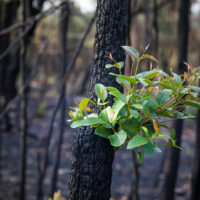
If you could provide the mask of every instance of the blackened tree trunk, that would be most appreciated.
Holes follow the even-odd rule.
[[[197,116],[196,131],[196,140],[195,151],[193,165],[191,181],[191,200],[200,200],[200,111],[199,111]]]
[[[63,137],[65,125],[66,111],[66,85],[63,81],[61,87],[62,98],[61,107],[60,125],[60,129],[58,137],[58,143],[56,148],[54,165],[53,167],[53,171],[51,181],[50,196],[53,197],[53,193],[55,192],[57,184],[58,171],[60,163],[61,149],[63,141]],[[63,80],[65,74],[67,69],[67,36],[69,17],[70,12],[69,5],[70,7],[68,0],[67,1],[65,0],[63,3],[61,10],[60,21],[60,32],[62,52],[62,65],[61,80]]]
[[[158,4],[157,0],[153,0],[153,21],[154,35],[153,50],[153,56],[156,57],[158,56],[159,40],[159,29],[158,18],[159,20],[158,11]]]
[[[10,54],[4,58],[0,61],[0,96],[4,97],[4,103],[3,107],[5,108],[6,105],[8,100],[8,97],[13,96],[13,93],[16,93],[16,89],[14,85],[13,84],[13,79],[10,79],[9,73],[10,69],[13,62],[13,56]],[[0,1],[0,30],[2,30],[13,24],[16,18],[19,2],[18,0],[13,0],[9,1]],[[10,38],[11,34],[8,34],[0,36],[0,54],[1,54],[5,51],[8,46],[10,42]],[[10,126],[8,118],[8,117],[7,113],[5,116],[6,124],[6,129],[9,130]]]
[[[27,132],[27,90],[24,90],[21,95],[20,104],[20,131],[21,139],[20,137],[21,155],[21,159],[20,178],[20,191],[19,200],[23,200],[26,199],[26,166],[27,162],[26,158],[27,152],[27,136],[26,138]],[[25,84],[26,78],[26,71],[25,60],[26,48],[25,41],[23,38],[20,42],[20,62],[21,80],[21,84],[22,86]],[[21,7],[21,11],[22,21],[24,24],[25,20],[25,0],[21,0],[20,3]],[[22,27],[22,32],[24,31],[24,27]]]
[[[26,159],[27,153],[27,137],[28,123],[27,116],[28,96],[28,88],[27,88],[22,92],[21,96],[20,107],[21,116],[20,119],[20,127],[21,137],[20,141],[21,145],[21,165],[20,172],[21,170],[20,183],[20,192],[19,199],[22,200],[26,199],[26,173],[27,157]],[[30,31],[20,42],[20,64],[21,78],[22,88],[25,84],[28,76],[28,71],[26,63],[27,50],[30,43],[30,40],[34,32],[35,26]],[[31,12],[32,5],[33,1],[32,0],[28,1],[24,0],[20,0],[22,16],[22,22],[24,23],[26,19],[29,15],[31,13],[34,13],[34,8]],[[26,27],[22,27],[22,32],[24,32],[25,28]],[[41,0],[42,4],[45,1]],[[26,13],[29,11],[30,11],[30,13]]]
[[[70,173],[69,182],[69,200],[108,200],[110,197],[110,192],[112,173],[112,164],[114,157],[114,150],[110,145],[109,141],[94,134],[94,129],[90,127],[83,127],[78,129],[74,135],[73,149]],[[94,49],[93,62],[91,69],[91,79],[88,93],[88,97],[92,99],[96,98],[94,91],[94,87],[96,83],[101,83],[107,86],[114,86],[121,89],[115,81],[115,78],[109,75],[110,69],[105,69],[105,65],[111,62],[107,57],[111,51],[114,58],[118,61],[125,61],[125,56],[124,52],[120,47],[121,45],[125,45],[126,35],[126,0],[97,0],[97,6],[96,19],[97,19]],[[110,96],[108,101],[112,102],[112,98]],[[112,69],[116,74],[118,70]]]
[[[187,61],[188,37],[189,31],[189,20],[190,4],[190,0],[181,0],[180,3],[179,15],[178,32],[178,72],[182,74],[186,71],[186,65],[183,63]],[[174,200],[174,190],[176,185],[176,181],[178,172],[180,155],[180,150],[176,148],[169,148],[165,168],[165,177],[161,196],[161,200]],[[176,143],[179,147],[181,144],[181,140],[183,125],[183,120],[179,119],[174,122],[174,126],[176,133]]]

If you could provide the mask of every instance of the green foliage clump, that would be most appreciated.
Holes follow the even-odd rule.
[[[105,86],[99,83],[95,85],[95,91],[97,98],[91,100],[87,98],[83,99],[80,104],[76,103],[76,107],[71,109],[69,113],[72,122],[71,127],[75,128],[83,126],[88,126],[95,127],[95,134],[109,140],[111,145],[117,149],[124,146],[135,151],[140,163],[141,162],[144,154],[154,155],[155,152],[161,152],[160,147],[171,146],[179,148],[176,144],[175,137],[175,131],[173,128],[170,135],[160,131],[161,127],[166,129],[170,128],[166,125],[166,121],[178,119],[190,119],[196,117],[185,108],[185,106],[190,106],[200,108],[200,105],[198,97],[200,91],[199,87],[195,86],[200,76],[198,69],[194,69],[188,64],[189,72],[181,76],[175,73],[170,75],[158,68],[153,69],[141,73],[137,73],[140,62],[145,59],[150,59],[151,61],[158,62],[157,59],[150,55],[146,54],[146,48],[140,57],[137,50],[129,46],[123,46],[122,48],[130,55],[133,61],[132,65],[131,76],[126,76],[121,74],[121,68],[125,66],[123,62],[115,62],[110,53],[110,57],[114,64],[108,64],[104,67],[109,68],[115,67],[119,69],[119,74],[110,73],[110,75],[116,77],[116,82],[122,86],[125,93],[121,93],[117,88]],[[98,108],[99,112],[93,112],[88,103],[94,104]],[[113,97],[113,102],[111,106],[107,100],[109,94]],[[165,145],[159,145],[158,139],[162,139],[165,141]],[[135,72],[133,76],[133,69],[135,65]]]

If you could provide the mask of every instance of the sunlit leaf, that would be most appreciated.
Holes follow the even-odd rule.
[[[96,84],[95,87],[95,91],[98,98],[100,98],[100,99],[105,101],[108,95],[107,91],[103,84]]]
[[[107,88],[110,92],[108,93],[116,97],[122,101],[122,102],[127,103],[127,99],[125,95],[124,95],[117,89],[113,87],[107,87]]]
[[[79,105],[79,108],[81,112],[84,112],[85,108],[86,105],[87,107],[87,105],[90,100],[87,98],[83,98],[85,99],[82,99]]]
[[[122,46],[122,48],[133,58],[131,59],[138,58],[139,58],[139,52],[134,48],[130,46]]]
[[[123,79],[120,77],[116,77],[116,82],[117,82],[124,87],[129,88],[131,87],[130,82],[125,79]]]
[[[113,76],[116,76],[122,78],[120,79],[125,79],[126,80],[134,85],[137,81],[137,79],[135,77],[131,76],[130,77],[123,75],[115,74],[111,72],[109,74]]]
[[[92,117],[84,120],[79,120],[72,123],[71,127],[74,128],[83,126],[87,126],[97,124],[107,123],[105,121],[99,118],[94,117],[93,119]]]
[[[130,106],[132,106],[140,110],[142,110],[143,109],[143,105],[139,104],[133,104]]]
[[[114,65],[110,64],[106,64],[105,68],[107,68],[107,69],[115,67]]]

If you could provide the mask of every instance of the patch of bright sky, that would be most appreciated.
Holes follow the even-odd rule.
[[[81,12],[85,13],[90,12],[94,12],[96,8],[96,0],[71,0],[74,2],[80,7]],[[196,2],[192,4],[192,6],[191,10],[194,15],[198,15],[200,12],[200,0],[196,0]],[[52,6],[51,3],[47,1],[44,6],[44,10],[46,10],[50,8]],[[60,2],[60,0],[53,0],[55,1],[51,1],[54,5],[54,6],[59,4]]]
[[[96,1],[94,0],[74,0],[74,1],[80,8],[81,12],[85,13],[88,12],[94,12],[96,8]]]
[[[200,0],[197,0],[194,4],[193,2],[192,9],[191,7],[192,12],[194,15],[198,15],[200,12]]]

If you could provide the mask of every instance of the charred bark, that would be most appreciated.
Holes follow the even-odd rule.
[[[189,31],[189,20],[190,4],[190,0],[183,0],[181,1],[180,2],[179,17],[178,28],[178,71],[181,75],[182,74],[187,70],[185,65],[184,62],[187,62],[188,37]],[[174,190],[176,185],[176,181],[178,172],[180,156],[180,150],[176,148],[171,147],[168,151],[168,153],[165,168],[165,177],[163,187],[162,189],[161,200],[174,200]],[[183,120],[179,119],[175,121],[173,125],[175,129],[176,133],[176,143],[179,147],[181,144],[181,139],[183,127]]]
[[[54,155],[55,160],[53,168],[53,171],[51,181],[50,196],[53,197],[53,193],[55,192],[57,184],[58,171],[60,163],[61,151],[61,146],[62,148],[64,130],[65,126],[66,108],[66,85],[63,81],[62,83],[61,88],[62,97],[61,108],[60,125],[60,129],[58,137],[58,143],[56,148],[55,157]],[[64,1],[61,9],[60,22],[60,30],[61,40],[62,54],[62,66],[61,79],[63,79],[67,69],[67,36],[69,17],[70,12],[69,7],[69,3],[68,1]]]
[[[95,135],[94,132],[94,128],[89,127],[78,128],[74,135],[73,148],[69,182],[69,200],[108,200],[110,197],[110,191],[112,172],[112,164],[114,157],[114,150],[109,143],[109,141]],[[97,0],[97,9],[96,16],[97,20],[96,29],[94,49],[93,62],[91,69],[91,79],[88,93],[88,97],[92,99],[96,98],[94,91],[94,87],[96,83],[101,83],[105,85],[114,86],[120,89],[114,78],[108,74],[111,71],[118,73],[116,69],[105,69],[105,65],[111,62],[107,57],[111,51],[114,58],[118,61],[125,61],[125,55],[120,46],[125,44],[126,36],[126,1],[118,0]],[[112,103],[112,98],[109,96],[109,102]]]

